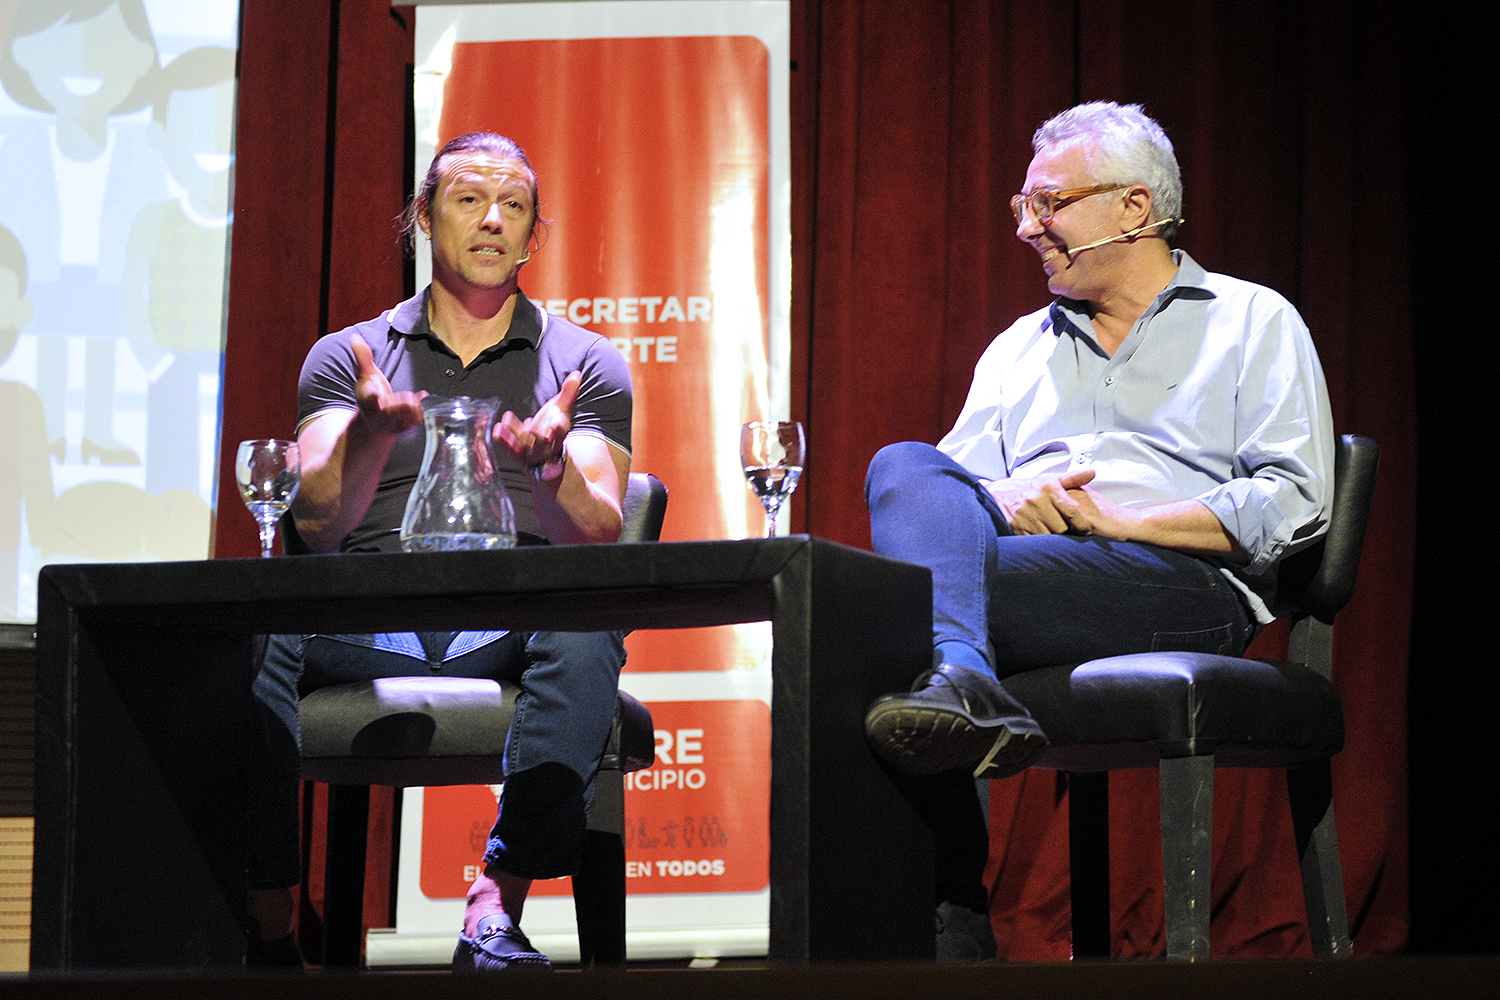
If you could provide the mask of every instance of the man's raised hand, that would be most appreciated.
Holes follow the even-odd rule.
[[[557,395],[543,404],[533,416],[523,421],[517,418],[513,412],[507,410],[495,424],[492,433],[493,443],[505,447],[525,466],[536,466],[559,458],[562,454],[564,441],[572,426],[573,411],[582,381],[581,372],[574,371],[565,378]]]
[[[422,400],[427,392],[394,392],[384,373],[376,366],[371,349],[360,334],[350,334],[350,343],[358,368],[355,389],[355,394],[361,417],[371,431],[388,434],[399,434],[423,422]]]

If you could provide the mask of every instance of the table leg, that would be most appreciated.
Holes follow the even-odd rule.
[[[933,956],[933,858],[931,836],[879,767],[863,737],[863,717],[870,700],[881,694],[906,689],[931,658],[931,575],[924,569],[890,561],[871,562],[867,553],[811,542],[791,561],[774,582],[773,644],[770,958],[786,962],[927,959]]]
[[[31,961],[33,969],[125,968],[235,966],[243,961],[243,941],[237,917],[244,907],[244,766],[249,728],[249,637],[82,624],[63,637],[54,629],[39,629],[39,644],[65,642],[65,656],[39,656],[39,662],[64,665],[40,673],[35,868]]]

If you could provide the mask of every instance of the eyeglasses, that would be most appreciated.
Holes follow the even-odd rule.
[[[1037,190],[1027,194],[1017,194],[1010,201],[1011,209],[1018,225],[1022,222],[1023,210],[1029,210],[1039,225],[1045,226],[1049,224],[1056,212],[1074,202],[1092,195],[1120,189],[1129,185],[1100,184],[1095,186],[1063,190]]]

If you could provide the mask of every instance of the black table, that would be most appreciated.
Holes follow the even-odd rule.
[[[255,634],[512,628],[567,630],[676,628],[771,620],[773,633],[770,870],[770,958],[788,962],[929,957],[932,949],[932,841],[868,752],[861,733],[864,708],[877,694],[905,688],[930,659],[930,576],[927,570],[816,538],[791,538],[517,549],[503,552],[301,557],[166,563],[47,566],[38,583],[38,723],[31,968],[37,970],[235,965],[244,951],[236,917],[243,907],[245,777],[253,638]]]

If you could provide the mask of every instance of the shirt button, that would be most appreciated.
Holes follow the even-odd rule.
[[[451,378],[456,376],[456,371],[450,368],[445,370],[445,375]]]
[[[1114,376],[1107,376],[1104,380],[1105,385],[1112,385],[1114,381]]]

